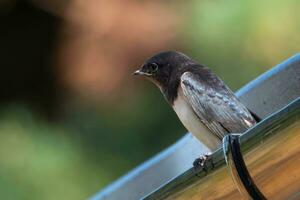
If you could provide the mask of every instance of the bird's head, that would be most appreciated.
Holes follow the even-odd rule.
[[[187,56],[181,53],[173,51],[165,51],[167,52],[162,52],[154,55],[145,61],[141,68],[137,70],[132,74],[137,75],[142,75],[146,77],[152,81],[154,83],[163,91],[168,87],[169,87],[169,83],[172,81],[180,80],[180,77],[183,72],[183,68],[193,61]]]

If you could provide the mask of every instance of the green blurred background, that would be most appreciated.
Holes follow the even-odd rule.
[[[46,199],[86,199],[123,174],[175,142],[186,132],[174,113],[164,100],[159,91],[148,81],[131,76],[132,71],[140,66],[144,59],[158,51],[171,49],[181,51],[210,67],[234,90],[236,90],[273,66],[298,52],[300,48],[300,0],[281,0],[263,1],[257,0],[239,1],[209,0],[197,1],[85,0],[27,0],[1,0],[0,5],[0,67],[0,199]]]

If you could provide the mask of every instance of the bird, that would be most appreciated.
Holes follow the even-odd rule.
[[[233,133],[242,133],[256,124],[260,119],[257,115],[250,111],[246,106],[242,104],[229,87],[216,75],[207,67],[197,62],[181,52],[173,51],[164,51],[156,54],[147,59],[138,70],[133,73],[135,75],[140,75],[145,77],[155,84],[160,90],[167,101],[172,107],[180,120],[187,130],[191,133],[212,152],[219,148],[222,143],[223,136]]]

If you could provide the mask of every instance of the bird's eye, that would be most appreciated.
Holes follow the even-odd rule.
[[[156,63],[150,63],[148,67],[149,67],[149,69],[152,73],[157,71],[158,69],[158,64]]]

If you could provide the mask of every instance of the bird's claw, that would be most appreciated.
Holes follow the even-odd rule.
[[[211,154],[205,154],[203,155],[202,155],[193,162],[193,166],[196,171],[198,171],[199,168],[203,168],[202,169],[206,174],[208,170],[208,163],[209,161],[212,169],[214,168],[214,164],[212,159]]]

